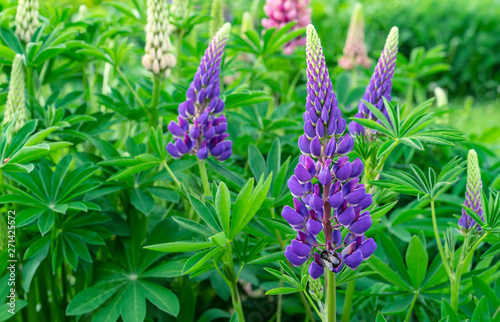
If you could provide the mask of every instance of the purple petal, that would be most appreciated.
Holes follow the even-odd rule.
[[[344,259],[345,264],[353,270],[357,269],[357,267],[361,264],[363,260],[363,256],[361,252],[361,251],[358,250],[346,257]]]
[[[291,250],[291,246],[287,246],[287,247],[284,253],[285,256],[293,266],[297,267],[300,266],[307,261],[307,257],[299,257]]]
[[[372,221],[371,216],[368,215],[360,218],[349,226],[349,231],[356,235],[360,235],[364,233],[371,227],[372,223]]]

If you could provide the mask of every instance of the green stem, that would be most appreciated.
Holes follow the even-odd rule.
[[[458,313],[458,309],[459,291],[460,281],[460,277],[454,277],[450,278],[450,286],[451,290],[450,295],[450,304],[454,311]]]
[[[489,232],[487,230],[481,237],[473,246],[470,250],[465,258],[459,262],[454,276],[453,278],[450,278],[451,291],[450,298],[450,304],[458,315],[459,289],[461,280],[461,276],[465,267],[470,262],[475,251],[482,241],[488,236]]]
[[[325,287],[327,290],[326,298],[327,302],[326,315],[327,313],[326,320],[328,322],[335,322],[336,320],[336,288],[335,273],[327,269],[326,268],[327,273],[325,283]]]
[[[179,181],[173,172],[168,165],[165,159],[163,162],[163,165],[167,171],[174,181],[177,186],[182,190],[182,189],[181,185]]]
[[[348,322],[350,321],[352,302],[355,289],[356,280],[353,280],[348,283],[346,291],[344,305],[342,317],[342,322]]]
[[[149,112],[150,118],[150,126],[156,129],[158,126],[158,107],[161,89],[161,82],[162,80],[160,75],[155,75],[151,106],[150,107],[150,114]]]
[[[129,81],[121,69],[120,69],[117,65],[115,69],[122,78],[124,81],[126,85],[137,101],[140,106],[144,109],[144,105],[142,100],[141,100],[139,96]]]
[[[181,69],[180,58],[182,51],[182,44],[185,31],[183,29],[179,31],[179,33],[177,42],[176,55],[177,63],[175,67],[176,75],[178,80],[182,79],[181,78]]]
[[[234,264],[232,254],[231,245],[229,242],[227,245],[227,249],[224,255],[224,266],[226,266],[228,270],[226,273],[226,282],[229,282],[231,296],[233,307],[238,316],[240,322],[244,322],[245,320],[240,296],[237,283],[238,281],[234,273]]]
[[[34,90],[33,73],[33,69],[32,67],[28,65],[26,69],[26,83],[28,98],[29,106],[30,110],[31,118],[35,118],[34,111]]]
[[[442,261],[446,271],[451,280],[452,277],[453,279],[453,272],[452,272],[448,262],[447,262],[443,247],[441,241],[440,235],[438,229],[436,215],[435,208],[435,204],[433,199],[431,199],[431,213],[434,232],[439,251],[441,258]]]
[[[351,75],[351,89],[355,88],[357,83],[357,75],[358,71],[356,67],[352,70]]]
[[[198,158],[198,163],[200,174],[201,179],[204,192],[204,196],[210,196],[211,193],[210,186],[206,169],[205,165],[205,161],[199,160]]]
[[[301,296],[304,293],[307,298],[307,299],[319,317],[321,318],[322,315],[307,292],[301,292]],[[315,321],[314,316],[313,318],[312,316],[311,321]]]
[[[365,169],[365,173],[368,174],[370,173],[370,177],[366,180],[365,189],[368,191],[370,189],[371,185],[372,184],[368,183],[368,180],[371,180],[376,177],[376,173],[382,170],[387,160],[394,149],[395,149],[399,142],[396,142],[392,148],[380,159],[376,166],[373,170],[373,173],[370,172],[372,171],[366,170]]]
[[[413,309],[414,309],[415,304],[419,294],[419,292],[415,292],[414,295],[413,299],[407,313],[405,320],[405,322],[409,322],[411,318]]]

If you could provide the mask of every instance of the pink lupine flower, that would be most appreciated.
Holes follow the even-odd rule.
[[[350,22],[346,42],[343,51],[343,55],[338,62],[339,66],[346,70],[350,70],[357,66],[363,66],[366,68],[370,67],[371,61],[367,55],[364,34],[364,18],[362,5],[358,3],[355,6]]]
[[[263,27],[267,29],[274,28],[279,29],[291,21],[297,21],[296,25],[292,29],[292,30],[308,26],[311,22],[311,8],[308,8],[309,0],[266,0],[266,4],[264,6],[264,11],[268,18],[263,18],[261,22]],[[288,55],[293,53],[294,49],[298,46],[304,46],[306,43],[306,37],[297,37],[285,45],[284,49],[284,53]]]

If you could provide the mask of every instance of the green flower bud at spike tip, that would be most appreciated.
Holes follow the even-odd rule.
[[[142,58],[142,63],[145,68],[157,75],[163,72],[167,74],[169,69],[173,68],[176,64],[176,57],[171,53],[172,49],[172,45],[169,36],[169,30],[167,6],[167,0],[147,0],[147,16],[146,37],[145,54]]]
[[[172,3],[170,10],[171,15],[175,18],[178,19],[182,20],[182,19],[186,18],[187,14],[188,4],[189,6],[189,0],[174,0]]]
[[[210,16],[212,18],[209,25],[209,32],[210,38],[214,37],[214,36],[217,32],[224,24],[223,5],[222,0],[213,0],[212,3]]]
[[[448,104],[448,99],[446,93],[443,88],[439,87],[437,87],[434,89],[434,93],[436,98],[436,103],[437,107],[442,107]]]
[[[245,33],[248,31],[254,31],[255,29],[253,20],[252,16],[250,12],[244,12],[242,16],[242,18],[240,34],[241,37],[246,37]]]
[[[368,58],[365,43],[365,30],[363,8],[361,4],[357,3],[355,6],[350,22],[346,42],[343,51],[344,56],[339,59],[339,66],[348,71],[356,66],[363,66],[366,68],[370,67],[372,61]]]
[[[14,133],[18,131],[24,124],[27,118],[25,100],[25,82],[24,63],[23,56],[17,53],[13,62],[9,87],[3,122],[4,124],[14,120],[13,129]]]
[[[16,27],[15,34],[24,42],[30,42],[32,37],[39,25],[38,15],[39,5],[38,0],[19,0],[16,14],[15,19],[15,23]]]
[[[469,207],[475,212],[483,219],[483,212],[481,202],[482,185],[480,169],[476,151],[471,149],[468,154],[467,163],[467,180],[465,200],[465,206]],[[458,222],[460,227],[465,231],[469,230],[475,226],[476,222],[466,213],[465,209],[462,210],[462,215]],[[478,227],[478,231],[482,228]]]

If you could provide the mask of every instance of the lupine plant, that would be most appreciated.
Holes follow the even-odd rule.
[[[318,0],[214,1],[160,0],[106,1],[0,0],[0,271],[1,321],[138,321],[408,321],[500,321],[500,158],[498,152],[498,101],[488,100],[497,96],[498,74],[495,9],[489,2],[386,2],[378,0],[356,4]],[[372,66],[369,57],[379,59]]]
[[[365,40],[365,32],[363,8],[361,4],[357,3],[354,8],[350,22],[345,45],[343,51],[343,55],[338,62],[340,67],[347,70],[351,70],[357,66],[362,66],[366,68],[370,67],[371,61],[367,55]]]

